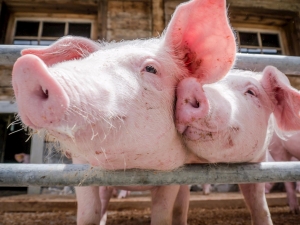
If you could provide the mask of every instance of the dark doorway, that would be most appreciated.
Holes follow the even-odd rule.
[[[0,163],[19,163],[15,159],[15,154],[23,153],[30,154],[30,150],[31,140],[28,134],[22,128],[21,124],[17,124],[13,123],[15,120],[14,114],[0,114]],[[0,187],[0,195],[22,194],[27,192],[27,187]]]

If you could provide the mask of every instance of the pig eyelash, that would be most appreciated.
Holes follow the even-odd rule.
[[[157,71],[153,66],[149,65],[145,67],[145,71],[150,73],[157,74]]]

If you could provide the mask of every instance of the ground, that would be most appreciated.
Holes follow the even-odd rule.
[[[10,196],[1,195],[5,193],[0,191],[0,224],[1,225],[76,225],[76,200],[75,195],[56,195],[51,194],[33,195],[22,194]],[[243,198],[241,194],[237,192],[231,193],[212,193],[209,195],[204,195],[200,192],[195,193],[191,193],[190,202],[190,208],[188,218],[188,225],[251,225],[250,215],[245,206]],[[150,224],[150,212],[151,200],[149,194],[134,195],[133,192],[129,197],[122,199],[112,198],[109,207],[108,220],[107,225],[139,225]],[[286,193],[273,193],[267,195],[267,200],[274,225],[300,225],[300,215],[295,215],[290,212],[287,204]],[[298,200],[300,200],[300,194],[298,194]]]
[[[244,208],[239,209],[193,209],[189,210],[189,214],[188,225],[251,225],[249,212]],[[0,214],[0,224],[3,225],[55,225],[76,225],[76,216],[74,211],[67,211],[65,212],[52,212],[22,213],[18,212]],[[132,210],[110,211],[107,225],[137,225],[150,224],[150,209],[148,208],[143,210]],[[274,225],[295,225],[300,224],[300,216],[291,214],[288,207],[272,207],[270,209]]]

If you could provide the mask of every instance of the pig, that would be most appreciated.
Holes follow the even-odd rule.
[[[150,190],[151,196],[152,201],[151,214],[155,216],[161,213],[157,210],[162,210],[161,207],[167,207],[173,209],[168,213],[171,213],[170,217],[172,217],[172,223],[165,221],[159,221],[158,225],[159,224],[187,224],[187,216],[189,204],[189,189],[188,185],[182,185],[180,186],[177,185],[173,186],[146,186],[142,187],[138,186],[130,187],[126,186],[122,187],[118,187],[118,189],[134,191],[141,191]],[[101,204],[101,211],[100,216],[101,218],[100,225],[105,225],[107,220],[107,211],[110,199],[112,196],[115,187],[109,187],[101,186],[99,189],[100,200]],[[168,197],[172,194],[172,188],[179,188],[176,198],[172,197],[172,198]],[[151,218],[151,224],[157,224],[152,221],[152,215]],[[164,201],[164,206],[159,206],[162,204],[161,201]],[[169,204],[175,205],[171,208]],[[161,189],[165,189],[165,192],[162,192]],[[172,200],[176,202],[171,203]],[[167,199],[167,201],[163,200]]]
[[[30,155],[25,153],[18,153],[20,154],[15,154],[14,157],[16,161],[20,163],[24,163],[26,164],[30,163]]]
[[[290,85],[287,77],[277,69],[271,66],[267,66],[261,73],[233,69],[222,79],[214,83],[208,84],[204,84],[196,77],[188,77],[181,80],[177,86],[176,119],[176,126],[181,135],[188,150],[193,157],[190,157],[190,163],[240,163],[244,162],[255,163],[266,161],[268,145],[272,132],[270,117],[274,117],[277,125],[278,129],[286,131],[299,130],[300,126],[299,109],[300,111],[300,93]],[[254,183],[252,184],[240,184],[239,186],[251,214],[252,223],[256,225],[268,225],[272,224],[271,216],[268,207],[265,196],[264,187],[264,183]]]
[[[172,170],[184,165],[190,157],[175,126],[174,120],[175,88],[179,81],[185,77],[196,76],[204,83],[212,83],[222,78],[231,68],[235,59],[236,47],[235,38],[227,20],[225,0],[193,0],[178,6],[165,32],[159,37],[146,40],[138,40],[106,43],[106,42],[97,43],[88,39],[70,36],[62,38],[49,47],[42,49],[27,49],[22,51],[22,55],[14,64],[12,75],[12,83],[19,112],[18,116],[25,126],[37,132],[42,130],[59,142],[63,152],[70,154],[74,164],[88,164],[108,170],[128,169],[133,168],[161,170]],[[186,224],[186,216],[188,201],[186,186],[173,186],[149,187],[152,197],[151,224],[171,224],[173,207],[175,215],[182,219],[173,218],[173,224]],[[78,203],[77,216],[77,224],[99,224],[101,207],[99,195],[99,187],[76,187],[76,195]]]
[[[268,153],[268,161],[298,161],[300,158],[300,131],[292,133],[284,132],[279,132],[278,135],[275,129],[268,148],[269,152]],[[300,213],[297,195],[296,196],[296,191],[299,190],[299,182],[297,182],[296,189],[294,182],[285,182],[284,185],[286,190],[289,207],[292,213],[298,214]],[[270,192],[273,185],[269,183],[266,183],[266,193]]]
[[[209,184],[203,184],[202,187],[204,196],[205,195],[209,195],[210,193],[211,185]]]

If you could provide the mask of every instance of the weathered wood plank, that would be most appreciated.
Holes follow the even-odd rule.
[[[97,23],[97,30],[98,34],[97,36],[99,40],[105,40],[107,35],[107,0],[100,0],[102,1],[98,1],[98,6]]]
[[[107,40],[118,40],[116,41],[123,40],[128,40],[140,38],[148,38],[152,36],[151,31],[136,30],[120,29],[116,31],[110,30],[107,31]]]
[[[118,18],[119,20],[119,22],[118,23],[114,23],[114,21],[110,20],[107,25],[108,29],[113,30],[118,30],[116,29],[125,30],[138,30],[149,31],[149,20],[148,22],[147,18],[143,18],[139,16],[135,16],[131,17],[130,15],[125,15],[128,13],[122,13],[122,15],[120,14]]]
[[[11,101],[13,99],[14,93],[12,87],[0,87],[0,101]]]
[[[164,13],[164,9],[163,0],[152,0],[152,36],[158,36],[162,33],[165,28]]]
[[[172,14],[174,13],[175,9],[179,4],[183,2],[184,1],[165,1],[164,6],[164,15],[165,25],[168,26],[166,25],[170,22]]]
[[[124,2],[118,1],[108,1],[107,31],[107,40],[120,40],[124,39],[126,40],[140,38],[147,38],[152,36],[151,15],[151,3],[147,1],[147,2],[128,1]]]
[[[4,67],[0,66],[0,86],[3,87],[11,87],[11,77],[12,67]]]

